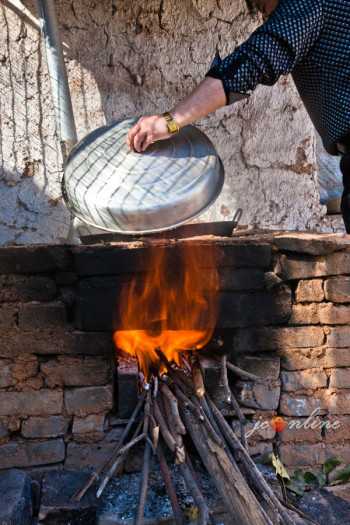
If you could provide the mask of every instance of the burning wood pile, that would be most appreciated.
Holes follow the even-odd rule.
[[[184,436],[188,433],[220,496],[233,523],[240,525],[294,525],[295,521],[289,512],[290,504],[276,496],[249,455],[245,431],[245,418],[230,388],[227,377],[228,368],[240,377],[258,382],[259,378],[228,363],[225,356],[215,358],[221,361],[221,384],[227,405],[233,408],[240,422],[241,441],[237,436],[206,391],[198,358],[198,350],[206,346],[212,335],[218,310],[220,285],[214,263],[221,255],[211,252],[198,254],[195,247],[186,246],[186,252],[180,252],[178,261],[164,260],[165,252],[160,250],[154,264],[153,270],[147,276],[140,274],[125,286],[120,303],[120,314],[123,320],[123,330],[116,331],[114,339],[117,348],[139,359],[140,370],[140,394],[138,403],[125,429],[113,451],[92,475],[87,484],[72,497],[72,501],[79,501],[95,480],[107,469],[97,492],[99,497],[116,470],[134,446],[143,440],[145,444],[135,525],[142,525],[146,500],[151,456],[156,454],[177,525],[184,525],[185,521],[176,494],[165,455],[165,446],[171,452],[198,510],[198,525],[212,524],[214,520],[204,498],[194,469],[184,443]],[[303,514],[300,523],[315,523]]]

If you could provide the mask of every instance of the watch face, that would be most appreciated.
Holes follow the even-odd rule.
[[[179,130],[178,125],[177,126],[176,122],[173,121],[168,123],[169,131],[172,133],[174,133]]]

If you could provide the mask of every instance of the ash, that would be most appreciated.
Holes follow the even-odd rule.
[[[112,517],[117,520],[128,520],[134,517],[137,507],[140,478],[140,473],[126,474],[115,477],[110,481],[101,498],[99,508],[99,513],[100,519],[104,516]],[[146,504],[144,518],[153,518],[173,516],[171,505],[167,495],[161,472],[155,464],[150,472]],[[221,504],[222,502],[214,486],[208,473],[201,464],[198,462],[194,465],[200,486],[208,507],[212,507]],[[168,464],[181,508],[188,509],[195,506],[192,498],[189,493],[181,475],[177,467],[171,464]]]

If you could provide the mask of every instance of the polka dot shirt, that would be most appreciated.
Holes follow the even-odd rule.
[[[219,58],[206,75],[223,80],[228,105],[246,97],[249,91],[254,90],[258,84],[273,85],[280,76],[291,73],[299,93],[312,120],[323,141],[326,150],[332,154],[337,154],[336,142],[350,133],[350,0],[280,0],[278,6],[271,14],[268,20],[253,33],[250,38],[222,61]]]

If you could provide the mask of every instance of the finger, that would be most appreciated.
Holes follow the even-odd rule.
[[[142,132],[140,131],[134,138],[134,148],[139,152],[143,151],[142,150],[141,146],[143,142],[147,136],[147,134],[146,132]]]
[[[127,145],[131,148],[133,148],[134,139],[135,135],[139,132],[140,128],[139,124],[137,123],[129,130],[126,141]]]
[[[152,135],[147,135],[145,139],[143,141],[141,145],[142,151],[145,151],[148,147],[152,141],[151,136]]]

